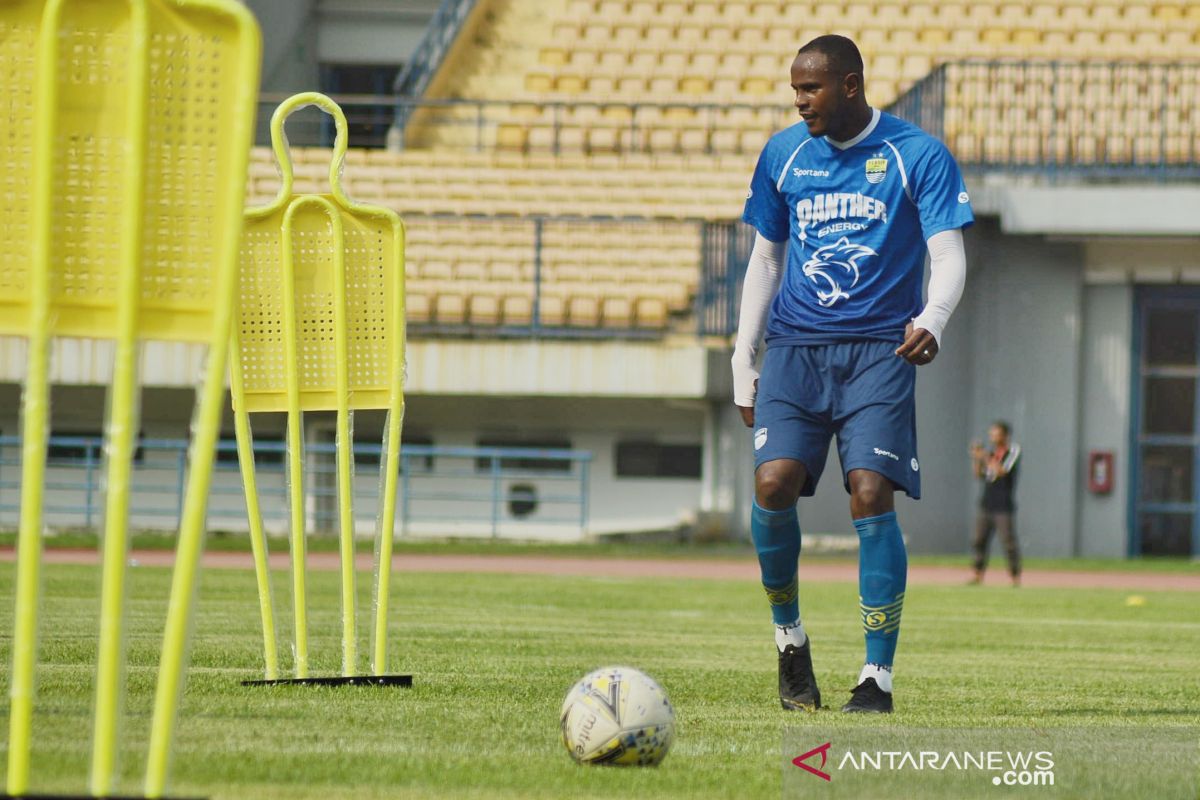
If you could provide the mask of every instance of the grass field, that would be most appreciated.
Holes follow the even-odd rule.
[[[204,573],[172,778],[174,793],[222,798],[775,798],[780,797],[783,729],[847,722],[840,714],[784,715],[775,700],[774,654],[762,590],[751,582],[474,575],[397,575],[392,668],[415,674],[413,689],[242,688],[237,681],[261,676],[261,638],[252,573],[211,569]],[[1130,608],[1118,591],[909,586],[897,671],[897,713],[891,717],[848,720],[861,727],[1083,727],[1100,732],[1114,726],[1175,727],[1192,737],[1200,723],[1200,594],[1147,592],[1145,605]],[[35,789],[64,791],[84,788],[90,749],[91,679],[95,642],[98,568],[52,565],[44,578],[40,687],[35,722]],[[558,742],[557,715],[562,696],[574,680],[593,667],[614,663],[637,665],[659,679],[675,704],[680,731],[672,753],[659,769],[622,770],[576,767]],[[128,643],[130,659],[122,791],[139,789],[169,571],[138,567],[132,573]],[[855,586],[812,583],[802,588],[802,606],[813,641],[817,672],[827,703],[841,705],[857,673],[862,651]],[[315,665],[334,671],[338,655],[336,574],[310,573],[311,649]],[[276,574],[276,611],[283,628],[289,620],[286,576]],[[10,613],[0,610],[0,665],[10,660]],[[0,596],[11,602],[13,568],[0,564]],[[1106,796],[1098,775],[1094,797]]]
[[[422,553],[445,555],[548,555],[569,557],[705,559],[720,558],[754,559],[754,550],[750,542],[725,540],[700,542],[666,541],[619,537],[610,537],[596,541],[556,543],[499,539],[397,539],[393,548],[397,554]],[[1128,573],[1164,573],[1200,575],[1200,561],[1184,557],[1146,557],[1132,559],[1023,557],[1023,564],[1028,570],[1117,571]],[[96,549],[100,539],[94,531],[67,530],[54,533],[45,540],[48,548],[71,549]],[[208,552],[250,552],[251,546],[247,533],[209,532],[205,547]],[[176,531],[138,531],[131,534],[131,549],[173,550],[176,543]],[[965,552],[959,555],[909,555],[910,565],[953,566],[968,571],[971,555]],[[335,535],[309,536],[308,552],[338,552],[340,544]],[[857,553],[813,553],[805,551],[805,561],[822,562],[857,563]],[[269,537],[268,550],[272,553],[288,553],[289,544],[285,537]],[[997,544],[993,543],[990,570],[1003,572],[1006,564]],[[15,548],[17,536],[15,530],[0,530],[0,547]],[[375,544],[371,538],[361,538],[355,542],[357,552],[371,553]]]

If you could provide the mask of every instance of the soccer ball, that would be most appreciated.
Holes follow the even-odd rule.
[[[572,687],[566,696],[560,713],[562,740],[568,752],[577,762],[589,764],[655,766],[665,758],[674,738],[674,713],[665,693],[658,683],[641,671],[629,667],[617,666],[599,669],[586,675]]]

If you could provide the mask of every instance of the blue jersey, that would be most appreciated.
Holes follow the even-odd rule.
[[[875,111],[868,127],[842,150],[823,137],[811,137],[803,121],[773,136],[760,154],[742,217],[769,241],[788,242],[787,267],[768,319],[766,339],[769,344],[823,344],[872,339],[902,342],[906,325],[921,311],[926,240],[938,232],[970,226],[974,219],[960,171],[945,145],[919,128],[892,115]]]

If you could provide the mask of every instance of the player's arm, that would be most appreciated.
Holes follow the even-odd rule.
[[[753,426],[753,409],[757,386],[758,373],[755,364],[771,302],[778,290],[783,271],[787,243],[770,241],[759,232],[755,239],[744,280],[737,336],[731,361],[733,370],[734,400],[746,425]]]
[[[927,240],[930,257],[930,277],[927,302],[921,313],[908,325],[904,342],[895,353],[915,365],[929,364],[936,357],[944,328],[962,296],[966,277],[966,261],[962,230],[955,228],[936,233]]]
[[[1018,445],[1011,444],[1005,457],[997,467],[996,478],[1003,477],[1009,474],[1015,470],[1020,456],[1020,449]]]

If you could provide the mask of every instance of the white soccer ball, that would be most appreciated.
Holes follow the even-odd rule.
[[[575,684],[566,695],[560,714],[563,745],[577,762],[590,764],[654,766],[664,759],[673,741],[675,726],[673,709],[662,687],[646,674],[634,668],[617,666],[599,669],[588,674]]]

